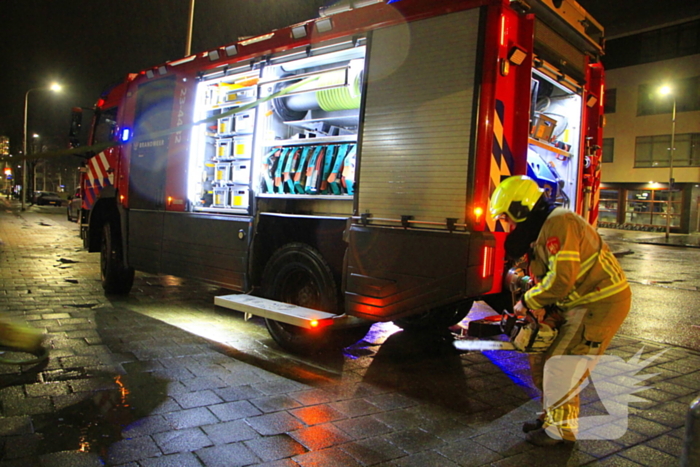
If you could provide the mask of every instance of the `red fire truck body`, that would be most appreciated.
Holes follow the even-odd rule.
[[[326,9],[318,18],[126,76],[122,83],[105,92],[97,105],[89,145],[114,144],[88,160],[83,183],[83,236],[89,251],[101,251],[102,281],[108,293],[128,293],[135,270],[207,280],[243,294],[217,298],[217,304],[266,317],[271,334],[282,345],[297,351],[324,333],[310,328],[353,321],[396,321],[405,327],[451,326],[462,318],[476,298],[496,304],[508,291],[504,280],[508,269],[503,246],[507,227],[487,216],[488,198],[503,177],[526,173],[537,179],[554,201],[596,222],[602,121],[603,71],[599,63],[603,29],[572,0],[534,0],[529,4],[504,0],[365,0]]]

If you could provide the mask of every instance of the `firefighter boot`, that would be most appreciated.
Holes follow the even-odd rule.
[[[551,437],[547,432],[545,428],[540,428],[529,432],[526,436],[526,440],[527,442],[536,446],[545,447],[560,445],[571,446],[575,443],[575,441],[566,439],[556,438]]]
[[[525,433],[529,433],[536,430],[541,429],[544,423],[544,419],[542,418],[537,418],[536,420],[529,422],[527,422],[523,423],[522,430]]]

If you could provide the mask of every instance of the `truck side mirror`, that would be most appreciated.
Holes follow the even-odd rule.
[[[79,107],[73,107],[71,114],[71,122],[69,134],[69,140],[71,148],[75,148],[80,146],[80,142],[79,137],[81,133],[82,125],[82,109]]]

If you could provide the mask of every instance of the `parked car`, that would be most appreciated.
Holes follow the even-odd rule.
[[[45,205],[62,206],[65,201],[57,193],[53,192],[47,192],[42,191],[36,192],[35,199],[35,205]]]
[[[75,195],[69,198],[67,206],[67,219],[70,221],[78,222],[80,217],[80,212],[82,201],[79,189],[75,194]]]

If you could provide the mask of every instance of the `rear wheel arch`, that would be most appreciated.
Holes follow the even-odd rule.
[[[262,295],[270,299],[336,314],[340,314],[342,307],[339,290],[332,269],[319,251],[307,244],[299,242],[292,242],[282,246],[274,252],[266,264],[262,277]],[[306,354],[318,351],[325,347],[342,347],[352,344],[364,336],[370,325],[361,325],[354,328],[336,329],[329,328],[307,329],[283,323],[266,318],[266,325],[271,336],[283,348],[291,352]]]
[[[256,261],[250,261],[250,271],[251,283],[257,286],[262,286],[264,270],[274,254],[286,245],[293,243],[304,244],[316,250],[323,258],[329,267],[337,284],[341,283],[344,267],[343,263],[347,245],[342,236],[346,226],[346,221],[337,219],[308,218],[267,216],[260,216],[255,228],[256,232],[252,244],[252,254]]]
[[[327,262],[318,250],[307,244],[299,242],[290,242],[277,249],[266,263],[262,276],[261,286],[263,297],[333,313],[338,313],[339,307],[339,291],[332,271]]]

